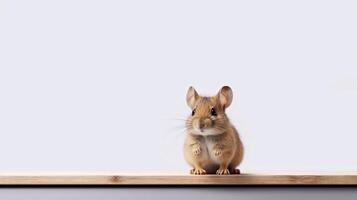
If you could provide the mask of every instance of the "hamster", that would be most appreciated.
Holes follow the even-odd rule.
[[[186,99],[188,105],[192,110],[191,114],[186,121],[186,126],[187,132],[184,147],[184,156],[186,160],[192,167],[190,173],[196,175],[217,173],[219,175],[236,174],[240,174],[240,170],[236,167],[242,162],[244,151],[242,142],[235,127],[231,124],[225,112],[226,109],[231,105],[233,97],[233,93],[231,88],[227,86],[223,86],[219,91],[217,95],[210,97],[200,96],[193,87],[190,87],[187,92]]]

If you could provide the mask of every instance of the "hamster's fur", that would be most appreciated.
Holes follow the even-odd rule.
[[[186,160],[192,167],[190,173],[195,175],[210,173],[208,174],[215,173],[220,175],[231,174],[239,174],[240,172],[237,166],[242,162],[244,151],[242,142],[235,127],[230,122],[224,110],[229,107],[233,98],[233,94],[231,88],[226,85],[219,90],[218,94],[212,97],[208,97],[200,96],[193,87],[190,87],[187,93],[186,98],[187,104],[193,111],[186,121],[187,134],[184,146],[184,155]]]

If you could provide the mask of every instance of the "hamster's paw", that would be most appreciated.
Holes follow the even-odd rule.
[[[190,172],[190,174],[198,175],[202,175],[206,174],[206,171],[203,169],[191,169]]]
[[[218,175],[229,175],[230,173],[228,169],[221,169],[221,168],[217,170],[216,173]]]
[[[218,157],[222,155],[222,151],[220,150],[214,150],[214,154],[217,158]]]
[[[231,174],[240,174],[241,173],[239,169],[234,169],[236,168],[232,169],[229,170]]]
[[[199,147],[197,147],[193,149],[193,153],[196,157],[197,156],[201,154],[201,148]]]

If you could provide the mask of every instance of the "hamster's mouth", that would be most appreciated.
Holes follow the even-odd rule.
[[[214,135],[218,135],[222,133],[217,130],[213,128],[200,129],[194,128],[194,134],[199,135],[205,136]]]

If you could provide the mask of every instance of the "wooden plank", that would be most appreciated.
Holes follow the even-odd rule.
[[[71,172],[41,173],[37,172],[19,173],[0,173],[0,185],[327,185],[337,185],[341,184],[346,185],[357,185],[357,173],[247,173],[239,175],[195,175],[179,174],[149,173],[131,173],[109,172]]]

